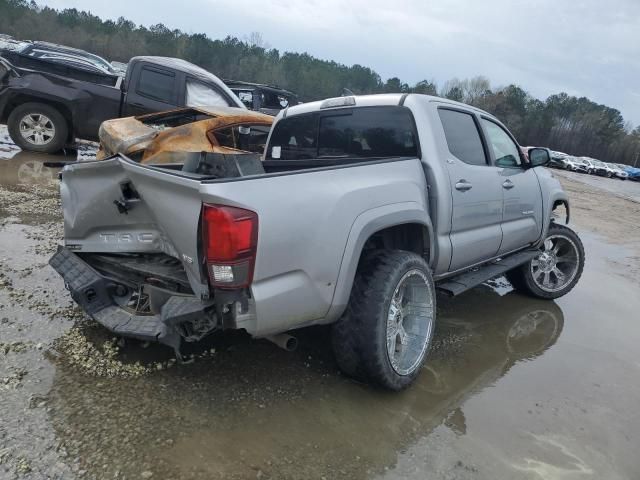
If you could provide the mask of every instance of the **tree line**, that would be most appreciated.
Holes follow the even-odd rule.
[[[535,98],[519,86],[493,87],[485,77],[480,76],[469,79],[452,79],[439,86],[433,81],[425,79],[411,86],[395,77],[384,80],[371,68],[357,64],[349,66],[316,58],[306,53],[282,52],[267,45],[260,34],[255,32],[243,39],[229,36],[223,39],[211,39],[204,34],[190,34],[158,24],[147,27],[121,17],[116,21],[104,20],[88,12],[75,9],[56,10],[27,0],[0,0],[0,32],[22,39],[43,40],[85,49],[111,60],[126,62],[134,55],[157,55],[183,58],[204,68],[223,78],[274,84],[296,92],[303,102],[341,95],[345,88],[357,94],[389,92],[420,93],[440,96],[474,105],[496,115],[509,127],[521,144],[544,146],[578,156],[589,156],[612,162],[632,164],[640,155],[640,126],[633,130],[618,110],[592,101],[585,97],[576,97],[563,93],[552,95],[543,101]]]

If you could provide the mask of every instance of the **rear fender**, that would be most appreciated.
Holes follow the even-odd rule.
[[[365,211],[357,217],[352,226],[349,234],[342,260],[332,304],[324,323],[330,323],[337,320],[343,313],[348,303],[353,283],[364,246],[368,239],[377,232],[387,228],[410,223],[416,223],[424,226],[428,233],[429,247],[434,245],[434,239],[433,226],[430,218],[427,214],[427,209],[415,202],[403,202],[386,205]],[[434,248],[429,248],[429,264],[433,261]]]

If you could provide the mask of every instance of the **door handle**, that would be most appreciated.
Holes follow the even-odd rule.
[[[472,188],[472,184],[463,179],[461,179],[455,184],[455,188],[460,191],[467,191],[471,189]]]
[[[514,187],[515,185],[511,181],[507,179],[502,184],[503,188],[508,189],[510,189]]]

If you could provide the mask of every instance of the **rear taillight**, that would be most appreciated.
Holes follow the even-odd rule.
[[[217,288],[241,288],[249,286],[252,282],[255,263],[258,232],[258,217],[255,212],[235,207],[204,204],[202,214],[202,230],[206,263],[211,285]]]

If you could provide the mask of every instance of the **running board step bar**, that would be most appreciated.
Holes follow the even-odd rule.
[[[451,296],[456,296],[464,292],[500,275],[529,261],[539,255],[540,251],[536,249],[523,251],[477,268],[446,279],[436,285],[436,288],[446,293]]]

